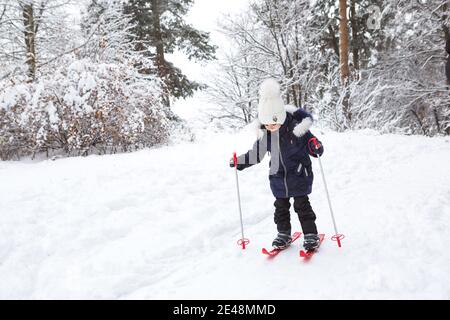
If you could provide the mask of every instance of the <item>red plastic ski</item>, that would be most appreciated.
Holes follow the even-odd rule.
[[[265,248],[263,248],[262,251],[262,253],[267,255],[271,257],[273,257],[277,255],[277,254],[286,249],[277,249],[275,248],[269,251]],[[301,235],[303,233],[299,232],[295,232],[292,236],[292,242],[293,242],[298,239]]]
[[[305,259],[310,259],[318,249],[323,241],[325,237],[325,234],[319,234],[319,247],[317,249],[310,251],[308,251],[300,250],[300,257],[303,257]]]

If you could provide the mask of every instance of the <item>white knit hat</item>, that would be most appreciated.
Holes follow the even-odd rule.
[[[281,97],[280,86],[276,80],[272,78],[268,78],[261,83],[259,94],[258,115],[259,121],[263,124],[283,124],[286,118],[286,112],[284,107],[284,103]]]

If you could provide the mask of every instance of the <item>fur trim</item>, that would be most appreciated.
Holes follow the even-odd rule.
[[[296,124],[293,130],[293,134],[298,137],[302,136],[309,130],[313,123],[313,120],[309,117],[307,117],[303,119],[303,120]],[[249,130],[254,133],[258,140],[262,138],[264,135],[265,131],[266,130],[262,128],[263,125],[257,117],[256,119],[249,124],[248,125]],[[286,111],[287,112],[291,114],[292,114],[299,109],[294,106],[290,105],[285,105],[284,107]]]
[[[313,119],[309,117],[307,117],[302,120],[295,126],[293,130],[293,134],[298,137],[302,136],[309,130],[313,123]],[[300,109],[292,105],[285,105],[285,109],[287,113],[293,114],[298,110]]]
[[[294,127],[293,132],[295,136],[300,137],[302,136],[309,130],[313,123],[312,119],[310,117],[306,117],[299,123]]]
[[[293,114],[296,110],[297,112],[298,108],[292,105],[285,105],[285,111],[291,114]]]

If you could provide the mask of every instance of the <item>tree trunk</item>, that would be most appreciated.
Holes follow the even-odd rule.
[[[415,110],[411,110],[411,112],[415,117],[417,121],[418,122],[423,134],[423,135],[427,135],[427,130],[426,132],[425,127],[423,121],[422,121],[420,116],[419,115]]]
[[[161,14],[160,10],[161,6],[160,1],[162,0],[151,0],[152,11],[153,15],[153,26],[155,34],[155,42],[156,52],[155,63],[158,71],[158,75],[162,80],[164,82],[169,81],[168,76],[169,76],[168,67],[167,69],[164,53],[164,43],[162,37],[161,26],[160,22]],[[164,88],[162,95],[162,101],[165,106],[170,107],[170,101],[168,89]]]
[[[339,40],[336,38],[335,31],[332,26],[331,23],[328,27],[328,30],[330,34],[330,40],[331,46],[336,54],[336,55],[340,60],[339,47]]]
[[[440,122],[438,112],[436,108],[434,108],[433,111],[434,118],[437,129],[437,130],[438,135],[441,131],[441,129]]]
[[[448,26],[446,25],[446,21],[448,17],[448,1],[447,1],[443,4],[442,9],[443,13],[442,18],[442,25],[444,33],[445,39],[446,40],[448,39],[450,35],[450,31]]]
[[[349,49],[348,21],[346,12],[347,6],[346,0],[339,0],[339,13],[340,17],[339,34],[340,35],[339,42],[340,62],[341,80],[344,87],[347,83],[349,75],[348,55]]]
[[[156,61],[158,69],[164,70],[165,63],[164,50],[164,44],[162,38],[160,21],[160,17],[158,0],[152,0],[153,23],[153,26],[155,34],[155,42],[154,44],[156,48]]]
[[[442,17],[442,26],[444,34],[445,40],[444,38],[444,42],[446,42],[446,50],[450,49],[447,47],[447,43],[450,41],[449,36],[450,38],[450,32],[449,28],[446,24],[446,21],[448,17],[448,11],[449,7],[448,5],[448,1],[446,1],[442,7],[443,14]],[[445,130],[445,134],[450,135],[450,127],[449,127]],[[446,69],[450,63],[450,56],[448,56],[447,59],[447,64]],[[445,119],[444,117],[444,121],[450,123],[450,117],[446,117]],[[448,78],[448,74],[447,76],[447,84],[450,85],[450,81]],[[450,109],[450,105],[446,107]]]
[[[25,4],[23,7],[23,13],[24,33],[26,49],[26,63],[29,68],[29,75],[34,81],[36,73],[36,63],[35,40],[35,25],[33,8],[33,4]]]
[[[343,107],[343,114],[349,124],[351,120],[351,115],[349,103],[348,87],[349,71],[348,59],[349,45],[348,22],[346,11],[347,8],[347,4],[346,0],[339,0],[339,13],[340,17],[339,32],[339,49],[341,82],[343,87],[345,96],[342,103]]]
[[[358,75],[358,71],[360,67],[359,64],[359,48],[360,46],[358,34],[359,29],[358,29],[356,13],[355,4],[356,0],[351,0],[351,5],[350,10],[351,18],[352,40],[353,65],[356,72],[355,73],[356,78]]]

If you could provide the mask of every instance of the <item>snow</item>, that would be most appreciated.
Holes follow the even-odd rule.
[[[252,241],[244,251],[235,244],[240,235],[234,171],[227,166],[233,150],[245,140],[240,136],[206,131],[197,133],[198,141],[143,150],[135,153],[40,161],[0,162],[0,299],[104,298],[119,299],[408,299],[450,299],[450,253],[448,249],[450,218],[450,139],[415,136],[381,135],[369,130],[341,133],[313,130],[325,145],[323,163],[339,230],[346,235],[341,249],[330,239],[333,229],[317,159],[313,159],[315,179],[311,202],[317,216],[318,231],[326,233],[326,238],[319,252],[306,264],[299,257],[300,241],[271,261],[261,254],[261,248],[269,246],[276,233],[273,217],[273,200],[268,183],[268,157],[260,164],[239,173],[239,179],[246,237]],[[298,219],[291,209],[292,231],[299,230]]]
[[[0,90],[0,107],[1,109],[5,109],[7,110],[15,105],[21,98],[25,98],[26,100],[30,100],[31,96],[26,85],[22,84],[18,84],[10,87],[6,87],[2,93]]]
[[[57,113],[57,109],[53,103],[52,101],[49,101],[46,108],[51,125],[52,123],[52,128],[56,129],[58,124],[60,120],[58,115]]]

